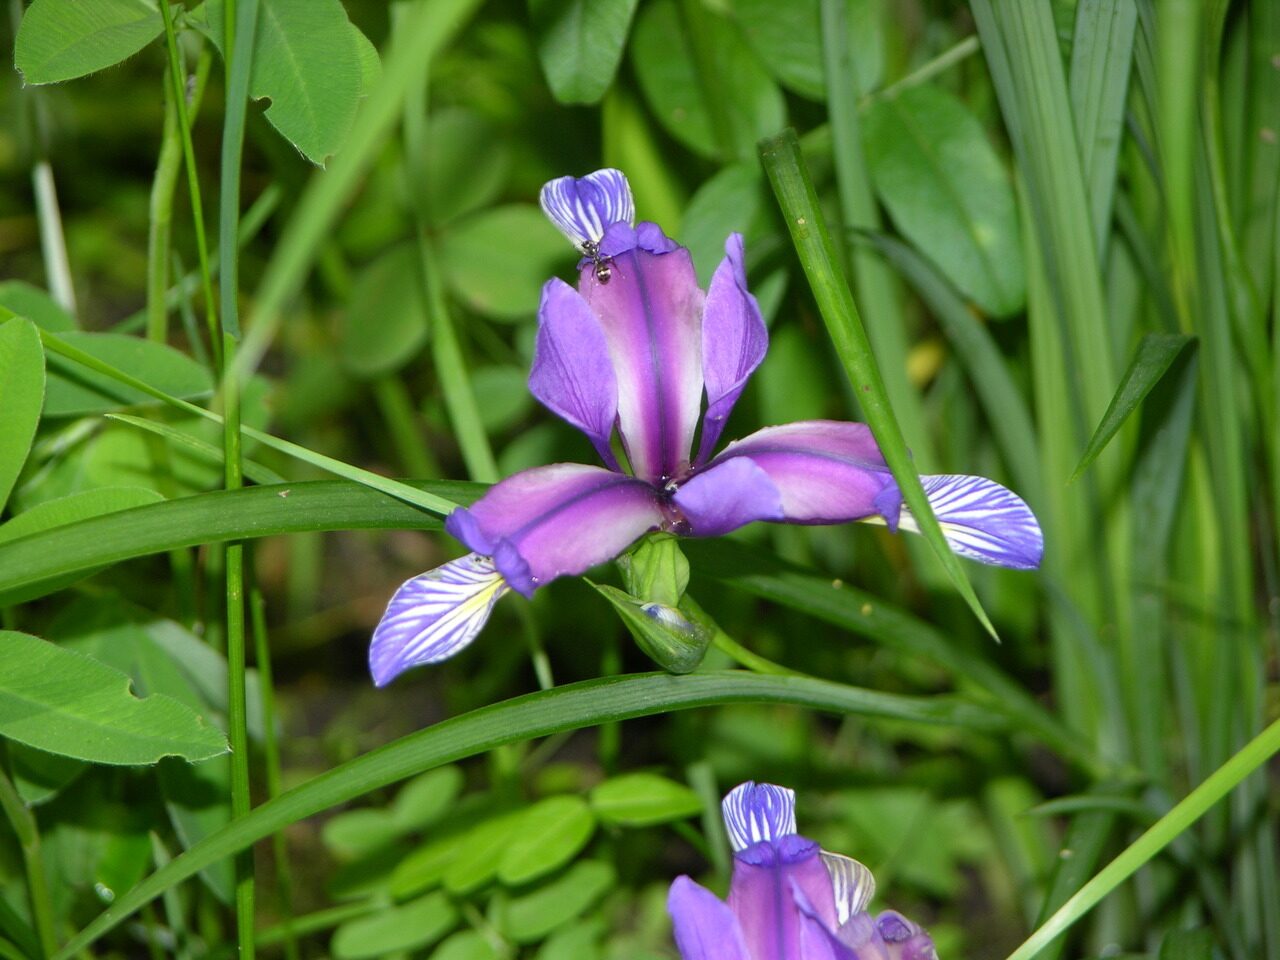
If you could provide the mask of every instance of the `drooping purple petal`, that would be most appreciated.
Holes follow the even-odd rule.
[[[835,928],[835,914],[831,880],[821,861],[817,844],[801,836],[791,834],[753,844],[735,853],[733,874],[728,902],[742,927],[745,940],[754,960],[792,960],[803,955],[800,950],[801,913],[797,905],[796,890],[800,891],[820,922],[829,928]]]
[[[822,851],[821,858],[831,878],[838,922],[843,925],[854,915],[865,911],[875,893],[875,882],[871,871],[857,860],[838,854]]]
[[[921,482],[948,543],[957,554],[985,563],[1019,569],[1033,569],[1039,566],[1043,553],[1043,536],[1036,517],[1021,498],[996,482],[980,477],[957,475],[927,475],[921,477]],[[914,516],[904,506],[901,517],[902,528],[914,532],[920,532]]]
[[[688,251],[680,247],[658,255],[638,245],[611,258],[608,282],[602,282],[590,261],[581,269],[579,289],[601,323],[617,379],[619,431],[636,477],[658,483],[685,471],[700,409],[702,389],[700,324],[704,301]]]
[[[725,243],[726,255],[713,276],[707,292],[702,322],[702,366],[708,405],[704,417],[697,463],[705,462],[718,441],[726,421],[750,376],[763,360],[768,347],[767,330],[756,299],[747,289],[742,235],[733,232]]]
[[[854,914],[840,924],[837,935],[841,942],[853,948],[859,960],[891,960],[889,948],[880,936],[873,918],[869,913],[862,911]]]
[[[594,313],[577,291],[559,279],[552,279],[544,286],[539,311],[539,325],[529,383],[530,390],[539,401],[588,436],[606,464],[616,470],[617,464],[610,447],[610,439],[617,413],[617,383],[604,334]]]
[[[631,191],[625,175],[616,169],[606,168],[579,178],[568,176],[552,180],[543,186],[540,193],[540,203],[544,212],[556,227],[580,249],[600,243],[610,226],[616,223],[634,224],[635,214]]]
[[[658,527],[664,518],[654,489],[643,481],[598,467],[578,464],[555,464],[518,473],[494,486],[472,506],[455,510],[446,521],[446,530],[476,553],[492,557],[496,568],[511,587],[526,596],[556,577],[579,574],[617,555],[642,534]]]
[[[793,790],[771,784],[748,781],[734,788],[722,801],[722,814],[728,836],[734,851],[739,852],[756,843],[775,840],[796,834],[795,795]]]
[[[734,457],[697,473],[678,487],[672,498],[688,525],[687,534],[694,536],[720,536],[751,522],[759,520],[779,521],[784,519],[781,494],[769,475],[749,457]]]
[[[864,957],[840,940],[836,932],[829,926],[823,922],[802,890],[793,886],[793,896],[800,915],[800,956],[804,960],[872,960]]]
[[[747,950],[739,923],[729,907],[710,892],[686,876],[680,876],[672,883],[668,898],[668,909],[673,921],[674,935],[682,960],[754,960]]]
[[[893,527],[897,524],[900,495],[869,428],[865,424],[833,421],[804,421],[763,429],[729,445],[710,465],[708,473],[735,458],[748,458],[766,473],[780,494],[784,521],[803,524],[830,524],[856,520],[879,514]]]
[[[489,559],[474,553],[443,565],[409,580],[396,591],[373,635],[369,656],[370,668],[376,686],[384,686],[400,673],[413,666],[441,661],[457,653],[472,641],[486,622],[495,603],[509,588]]]

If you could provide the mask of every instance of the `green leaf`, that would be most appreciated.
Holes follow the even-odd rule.
[[[416,849],[396,865],[390,878],[389,889],[391,895],[399,899],[419,894],[441,883],[454,860],[467,848],[469,837],[466,832],[451,834],[430,842]]]
[[[45,381],[44,357],[38,333],[32,321],[16,316],[0,325],[0,514],[2,512],[29,452],[39,422],[44,401]]]
[[[263,0],[254,42],[250,95],[253,99],[271,99],[265,115],[277,130],[313,163],[323,166],[326,158],[340,150],[353,124],[367,69],[362,64],[361,45],[340,0]],[[192,22],[203,28],[220,50],[224,50],[225,0],[210,0],[191,14]]]
[[[87,765],[82,761],[35,749],[16,742],[7,744],[7,749],[14,785],[23,801],[29,806],[35,806],[46,802],[55,797],[87,769]]]
[[[729,11],[762,64],[786,87],[810,99],[824,100],[826,96],[821,33],[820,0],[728,0]],[[879,84],[884,68],[881,0],[848,0],[847,24],[859,92],[866,93]]]
[[[443,874],[443,883],[448,891],[455,894],[469,893],[490,881],[496,874],[503,855],[511,842],[516,836],[522,822],[523,810],[482,822],[465,835],[466,841],[450,860]]]
[[[586,859],[576,864],[563,874],[528,894],[495,902],[494,909],[496,926],[505,936],[518,943],[536,942],[560,926],[580,916],[605,894],[615,883],[615,871],[610,863]]]
[[[106,487],[81,492],[41,503],[13,517],[0,527],[0,543],[32,535],[107,514],[164,501],[163,497],[151,489],[139,487]]]
[[[690,673],[701,664],[712,638],[712,632],[702,624],[690,618],[678,608],[658,602],[643,602],[610,585],[592,583],[593,588],[607,599],[641,649],[661,668],[676,674]]]
[[[987,313],[1001,317],[1018,312],[1025,301],[1025,281],[1016,209],[1009,180],[978,120],[957,98],[932,85],[920,85],[874,104],[866,114],[864,136],[867,158],[874,185],[900,232],[939,266],[948,279]]]
[[[164,25],[158,8],[145,0],[33,0],[22,19],[15,42],[15,64],[28,84],[44,84],[76,78],[116,64],[133,55],[161,33]]]
[[[590,796],[592,807],[604,822],[625,826],[642,827],[686,818],[702,813],[702,804],[698,795],[689,787],[656,774],[640,772],[611,778],[593,789]]]
[[[58,332],[76,329],[75,319],[44,290],[20,280],[0,281],[0,307],[6,308],[16,315],[28,318],[43,329]]]
[[[1199,928],[1192,930],[1176,930],[1168,932],[1161,944],[1157,960],[1218,960],[1222,955],[1217,948],[1213,931],[1207,928]]]
[[[506,885],[520,885],[553,871],[573,858],[595,834],[596,818],[589,805],[581,797],[565,795],[549,797],[533,805],[522,814],[514,836],[500,858],[497,877]]]
[[[572,257],[572,249],[535,205],[515,204],[481,212],[454,226],[443,238],[439,248],[440,262],[450,285],[463,302],[480,314],[502,320],[511,320],[532,316],[538,308],[542,285],[561,265]]]
[[[706,287],[725,254],[725,241],[731,232],[747,234],[749,241],[754,228],[758,229],[770,211],[766,182],[757,161],[730,164],[701,184],[689,203],[681,220],[680,240],[691,252],[701,285]]]
[[[1101,421],[1098,425],[1069,481],[1074,482],[1094,461],[1155,386],[1159,383],[1179,355],[1196,338],[1179,334],[1164,334],[1154,333],[1143,337]]]
[[[776,131],[785,124],[786,113],[784,97],[730,22],[707,10],[696,41],[704,45],[709,59],[701,76],[690,38],[674,0],[656,0],[642,9],[633,32],[631,56],[643,94],[660,122],[678,140],[696,152],[708,157],[748,159],[757,140]],[[718,89],[714,94],[707,84],[714,83]]]
[[[458,912],[442,893],[432,893],[404,905],[386,908],[374,914],[347,922],[337,929],[331,942],[331,949],[335,960],[363,960],[398,952],[420,949],[431,945],[455,927],[458,921]]]
[[[389,812],[380,808],[363,808],[338,814],[326,822],[321,832],[322,839],[326,847],[341,859],[352,860],[366,856],[392,842],[401,834]]]
[[[0,631],[0,734],[44,751],[98,763],[125,765],[151,764],[168,755],[200,760],[226,752],[226,740],[219,731],[206,725],[195,712],[168,697],[154,696],[139,700],[130,692],[129,677],[82,654],[66,650],[29,635],[12,631]]]
[[[732,671],[673,676],[662,674],[618,676],[565,685],[498,703],[446,720],[346,762],[258,806],[210,838],[177,857],[118,899],[67,943],[51,960],[69,960],[148,902],[211,863],[228,857],[290,824],[445,763],[484,753],[504,744],[520,742],[560,732],[685,709],[732,703],[785,703],[841,715],[878,716],[931,724],[962,724],[981,729],[1006,729],[1005,720],[986,708],[949,699],[894,695],[809,678],[758,675]],[[486,852],[467,846],[467,856],[487,856],[491,867],[502,845]]]
[[[529,9],[536,39],[539,58],[553,95],[559,102],[567,104],[590,104],[598,102],[611,83],[616,72],[637,0],[529,0]]]
[[[413,154],[406,159],[413,182],[413,198],[428,221],[436,225],[443,225],[490,205],[499,198],[507,182],[511,166],[510,139],[489,120],[477,111],[461,107],[450,107],[433,112],[427,122],[427,135],[413,144]]]
[[[391,815],[397,829],[402,833],[424,829],[443,817],[453,805],[462,790],[464,779],[461,769],[451,765],[425,773],[406,784],[397,794],[391,806]]]
[[[341,316],[338,338],[338,355],[345,366],[358,376],[369,378],[397,370],[415,356],[426,342],[428,331],[427,318],[422,293],[421,271],[416,242],[405,242],[387,250],[360,271],[354,282],[346,311]]]
[[[21,539],[0,552],[0,606],[16,603],[62,587],[66,575],[84,575],[104,565],[181,547],[284,533],[344,528],[439,530],[440,519],[377,491],[349,482],[309,482],[202,494],[68,523]],[[479,486],[446,482],[422,485],[423,489],[440,490],[469,504],[483,491]]]
[[[480,420],[486,431],[496,433],[512,427],[522,419],[533,407],[533,397],[528,388],[528,367],[511,364],[495,365],[477,367],[472,374],[472,388],[476,396],[484,399],[479,411]]]
[[[212,384],[208,371],[195,360],[164,344],[122,334],[71,331],[61,334],[62,341],[168,394],[183,398],[201,397],[212,392]],[[154,403],[153,399],[98,372],[88,370],[48,350],[49,371],[44,412],[46,417],[62,417],[101,413],[139,404]]]
[[[225,455],[221,448],[187,431],[160,421],[123,414],[107,413],[106,417],[162,437],[177,449],[191,452],[205,461],[221,466]],[[283,477],[270,468],[249,459],[242,458],[242,472],[245,477],[259,484],[281,484],[285,482]],[[206,421],[194,421],[192,427],[209,426]]]
[[[431,955],[430,960],[500,960],[497,948],[489,938],[476,930],[465,930],[454,934],[441,943]]]

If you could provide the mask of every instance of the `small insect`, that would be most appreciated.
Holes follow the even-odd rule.
[[[583,242],[581,248],[585,256],[590,258],[594,266],[594,273],[598,283],[607,284],[611,277],[611,258],[601,255],[598,242],[589,240]]]

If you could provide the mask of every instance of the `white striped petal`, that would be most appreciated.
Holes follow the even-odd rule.
[[[544,184],[540,193],[540,205],[553,224],[584,253],[589,253],[588,245],[599,245],[609,227],[618,222],[634,226],[635,216],[633,198],[627,179],[621,171],[606,167],[579,179],[567,175]]]
[[[442,661],[456,654],[472,641],[486,622],[495,603],[510,588],[490,559],[473,553],[410,579],[396,591],[373,635],[369,658],[375,686],[383,686],[409,667]]]
[[[834,897],[839,924],[843,926],[853,916],[865,911],[875,892],[875,882],[871,871],[858,861],[842,855],[823,851],[819,854],[832,880]]]
[[[722,813],[732,847],[736,853],[760,841],[770,841],[796,833],[794,790],[770,784],[758,784],[749,781],[733,789],[722,801]]]
[[[1020,569],[1033,569],[1039,566],[1043,553],[1043,537],[1038,521],[1026,503],[1011,491],[995,482],[981,477],[958,475],[927,475],[919,478],[948,543],[956,554],[985,563]],[[919,534],[918,523],[904,504],[900,520],[900,527]]]

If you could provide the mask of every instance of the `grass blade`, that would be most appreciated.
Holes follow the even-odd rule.
[[[826,226],[793,129],[761,143],[762,159],[829,334],[869,424],[908,506],[954,586],[992,637],[997,635],[957,556],[950,549],[925,494],[894,413],[866,333]]]

